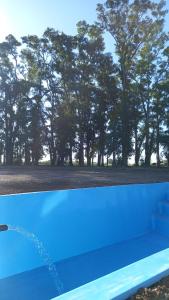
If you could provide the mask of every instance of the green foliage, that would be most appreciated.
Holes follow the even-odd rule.
[[[159,166],[162,153],[168,160],[169,102],[169,49],[168,44],[169,36],[164,31],[164,23],[166,14],[165,1],[137,0],[108,0],[103,4],[97,4],[98,22],[89,26],[85,20],[77,23],[77,34],[73,36],[67,35],[52,28],[47,28],[42,37],[31,35],[23,37],[21,43],[16,40],[14,36],[10,35],[0,45],[0,160],[7,164],[19,163],[38,164],[45,154],[49,152],[51,165],[72,165],[75,157],[81,166],[87,161],[88,166],[92,165],[97,156],[97,165],[104,165],[105,158],[115,166],[120,165],[127,166],[128,158],[134,155],[136,166],[140,163],[143,153],[145,157],[145,164],[149,167],[152,154],[156,153],[158,166]],[[105,30],[111,34],[116,54],[105,53],[104,34]]]

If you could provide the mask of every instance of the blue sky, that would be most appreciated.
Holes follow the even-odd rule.
[[[89,22],[93,22],[96,18],[96,5],[98,2],[102,3],[105,1],[99,0],[36,0],[0,0],[0,18],[3,12],[7,20],[8,24],[6,32],[8,29],[12,30],[15,35],[19,36],[30,33],[37,34],[41,34],[48,27],[53,27],[64,31],[69,34],[76,33],[76,23],[80,20],[86,19]]]
[[[76,23],[80,20],[85,20],[90,23],[94,22],[96,19],[96,3],[104,3],[104,0],[0,0],[0,41],[4,40],[5,36],[11,33],[18,38],[24,35],[30,34],[34,34],[41,35],[47,27],[52,27],[68,34],[76,34]],[[108,35],[106,35],[106,40],[107,50],[109,51],[113,50],[111,37]],[[169,31],[169,14],[167,17],[166,27]],[[167,0],[167,7],[169,10],[169,0]]]

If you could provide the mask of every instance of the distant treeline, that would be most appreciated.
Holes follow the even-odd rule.
[[[7,36],[4,42],[0,43],[0,152],[1,162],[8,164],[38,164],[41,158],[46,154],[50,154],[51,165],[73,164],[75,158],[81,167],[86,160],[88,167],[97,159],[98,166],[104,165],[105,158],[112,158],[112,164],[126,166],[130,157],[134,157],[136,166],[144,159],[145,166],[150,166],[152,154],[156,154],[158,167],[162,159],[169,161],[169,35],[164,30],[164,24],[167,13],[165,7],[165,1],[161,0],[157,3],[149,0],[108,0],[103,4],[97,4],[98,21],[91,26],[84,21],[77,23],[77,33],[74,37],[48,27],[42,37],[31,35],[23,37],[19,43],[13,35]],[[115,53],[105,53],[104,32],[108,32]]]

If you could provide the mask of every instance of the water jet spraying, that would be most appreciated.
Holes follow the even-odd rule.
[[[21,227],[14,226],[9,224],[0,224],[0,231],[13,231],[25,237],[33,243],[39,254],[42,258],[49,271],[49,272],[53,279],[55,284],[59,295],[63,293],[63,285],[59,278],[56,268],[55,264],[46,250],[43,244],[34,233],[28,231]]]
[[[0,224],[0,231],[7,231],[8,230],[8,226],[5,224]]]

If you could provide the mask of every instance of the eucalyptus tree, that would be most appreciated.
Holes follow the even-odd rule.
[[[18,97],[17,104],[15,108],[15,123],[16,121],[15,130],[15,134],[14,155],[14,159],[15,163],[20,164],[24,163],[26,164],[30,164],[31,160],[30,153],[30,125],[31,121],[30,110],[30,99],[29,101],[30,86],[28,82],[23,79],[19,79],[18,93]]]
[[[152,53],[145,51],[142,53],[141,58],[137,66],[137,82],[139,89],[137,90],[138,92],[138,97],[141,101],[142,115],[141,123],[142,139],[144,141],[145,159],[145,165],[150,167],[150,163],[151,155],[153,151],[153,147],[155,140],[155,128],[154,119],[155,117],[153,109],[154,104],[153,97],[153,78],[155,74],[156,70],[156,66],[153,57]]]
[[[48,64],[49,69],[48,72],[49,73],[47,83],[48,81],[48,91],[49,89],[48,102],[50,103],[50,107],[48,110],[49,114],[48,116],[50,121],[51,135],[51,142],[56,164],[56,152],[57,154],[57,165],[63,165],[66,158],[68,160],[70,165],[72,165],[73,157],[72,159],[74,145],[75,135],[75,110],[74,97],[75,75],[75,54],[76,42],[74,36],[69,36],[63,33],[58,32],[51,28],[49,28],[45,31],[44,36],[48,38],[48,49],[50,56],[50,61]]]
[[[38,164],[43,155],[43,146],[45,137],[44,130],[45,126],[44,105],[44,97],[46,93],[44,82],[45,78],[45,69],[47,61],[46,44],[47,41],[43,38],[39,38],[33,35],[23,37],[22,38],[23,43],[26,47],[22,51],[22,58],[27,66],[28,73],[27,74],[27,80],[31,86],[30,91],[29,97],[30,115],[30,139],[31,159],[32,163],[36,165]]]
[[[155,118],[155,132],[156,136],[155,145],[156,158],[157,162],[157,166],[160,167],[161,161],[160,148],[161,140],[161,136],[164,135],[165,129],[166,128],[168,123],[167,121],[167,117],[168,113],[167,112],[169,105],[169,100],[168,102],[169,96],[169,92],[167,96],[167,93],[165,88],[166,84],[166,80],[165,76],[166,72],[166,63],[163,55],[162,60],[163,60],[160,64],[159,70],[157,72],[155,77],[155,81],[153,85],[153,110]]]
[[[96,136],[95,131],[95,113],[97,104],[96,101],[98,85],[97,80],[97,75],[100,65],[100,61],[101,57],[103,58],[104,47],[105,47],[102,34],[102,30],[98,26],[94,25],[89,25],[84,21],[77,23],[77,29],[78,33],[76,37],[77,39],[77,45],[76,68],[76,89],[75,93],[77,105],[77,118],[78,136],[77,153],[80,165],[84,165],[84,150],[86,150],[87,164],[90,165],[92,157],[95,153],[96,145],[95,140]]]
[[[19,163],[38,164],[47,149],[50,155],[51,165],[63,165],[67,163],[72,166],[74,155],[78,159],[79,165],[83,166],[86,158],[88,166],[92,165],[97,154],[98,165],[104,166],[104,157],[113,157],[112,164],[126,166],[130,156],[135,155],[135,164],[139,165],[141,154],[145,152],[145,164],[149,167],[152,153],[156,153],[157,165],[160,166],[160,150],[163,146],[165,156],[169,160],[169,49],[166,44],[169,38],[164,32],[165,6],[165,1],[141,0],[108,0],[103,4],[98,4],[97,9],[99,22],[91,25],[84,21],[77,23],[77,33],[74,37],[48,27],[42,36],[30,35],[22,38],[22,44],[16,40],[14,36],[10,35],[0,45],[0,163],[3,159],[6,164]],[[105,53],[104,30],[109,32],[113,39],[115,55]]]
[[[132,70],[133,62],[139,54],[141,49],[143,48],[146,42],[153,39],[155,30],[161,30],[166,12],[164,8],[166,2],[162,0],[157,3],[152,1],[142,0],[135,0],[131,1],[127,0],[108,0],[103,4],[98,4],[97,9],[99,23],[101,27],[109,32],[113,38],[116,54],[118,58],[119,68],[119,75],[121,79],[121,87],[122,91],[121,100],[121,110],[122,132],[122,159],[123,165],[127,165],[127,160],[131,150],[132,128],[132,123],[131,125],[132,117],[130,107],[130,74]]]
[[[157,89],[158,83],[163,75],[163,71],[161,70],[161,66],[163,59],[163,51],[167,39],[167,35],[163,31],[164,20],[159,18],[151,33],[151,39],[145,42],[144,45],[140,51],[139,57],[136,61],[136,68],[134,73],[133,71],[134,81],[136,84],[136,89],[135,94],[137,97],[137,101],[139,104],[139,112],[141,103],[141,119],[138,123],[142,137],[141,140],[145,142],[144,146],[145,154],[145,165],[150,167],[151,156],[153,152],[157,152],[157,159],[158,165],[160,164],[159,149],[159,142],[160,126],[162,121],[163,107],[163,100],[161,99]]]
[[[159,142],[163,147],[163,152],[167,160],[169,167],[169,47],[166,47],[163,52],[164,56],[163,62],[161,64],[159,72],[161,76],[160,77],[161,80],[158,82],[157,89],[158,97],[160,98],[159,105],[162,106],[162,112],[160,115],[160,122],[161,120],[163,130],[159,131]]]
[[[13,164],[14,147],[16,136],[16,108],[18,99],[19,89],[19,72],[18,49],[20,44],[12,34],[6,37],[5,42],[0,44],[0,79],[1,101],[0,105],[1,119],[1,128],[3,128],[4,134],[3,133],[4,143],[4,162],[7,164]]]
[[[96,92],[95,115],[96,115],[95,119],[96,127],[97,138],[98,156],[98,166],[104,165],[104,158],[106,154],[108,158],[113,152],[113,144],[115,141],[114,139],[116,127],[114,126],[111,127],[112,123],[110,120],[112,116],[115,116],[114,111],[116,110],[117,100],[118,99],[117,94],[116,70],[116,66],[114,65],[112,57],[110,53],[104,54],[102,53],[99,58],[98,65],[96,73],[97,87]],[[112,136],[112,140],[109,139],[110,136]]]
[[[46,89],[46,96],[44,101],[46,122],[45,131],[45,143],[48,148],[48,149],[50,156],[50,160],[51,166],[52,166],[56,165],[57,159],[57,136],[56,123],[57,109],[57,105],[59,100],[60,90],[60,79],[57,73],[57,67],[56,69],[57,63],[56,58],[55,51],[53,48],[53,39],[56,38],[56,33],[53,29],[47,28],[43,35],[43,37],[46,41],[45,45],[45,49],[47,58],[47,60],[45,64],[45,72],[44,77]]]

